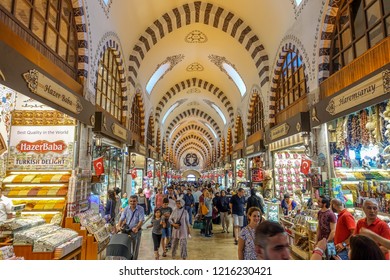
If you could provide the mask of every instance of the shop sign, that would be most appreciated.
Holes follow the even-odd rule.
[[[234,159],[238,159],[239,156],[237,151],[232,154],[232,159],[236,160]]]
[[[40,96],[78,115],[84,109],[78,97],[73,94],[41,73],[37,69],[33,69],[23,74],[23,77],[26,82],[28,87],[31,92]]]
[[[329,114],[334,115],[366,102],[373,99],[390,92],[389,90],[383,90],[384,79],[381,72],[366,81],[362,84],[360,84],[349,89],[343,93],[337,96],[332,98],[327,105],[326,110]]]
[[[62,140],[53,142],[51,142],[44,140],[40,140],[33,142],[23,140],[22,139],[16,147],[16,148],[20,153],[24,153],[31,152],[44,154],[50,152],[58,153],[60,154],[64,152],[67,148],[67,145]]]
[[[127,140],[127,130],[122,127],[119,125],[115,123],[113,123],[111,127],[112,131],[113,134],[118,137],[124,140]]]
[[[250,154],[254,153],[255,149],[255,146],[253,145],[249,145],[251,146],[246,147],[246,153],[247,155]]]
[[[8,160],[8,168],[11,170],[54,170],[73,169],[74,140],[75,136],[75,126],[12,126],[10,134],[10,146]]]
[[[272,129],[271,128],[270,134],[270,138],[272,141],[276,139],[284,136],[288,134],[290,126],[286,123],[283,124],[278,126]]]
[[[146,155],[146,147],[140,144],[139,147],[139,151],[142,155]]]

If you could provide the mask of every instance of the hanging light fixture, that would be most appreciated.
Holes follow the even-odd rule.
[[[135,166],[136,160],[136,156],[138,156],[134,153],[131,153],[131,167],[134,168]]]

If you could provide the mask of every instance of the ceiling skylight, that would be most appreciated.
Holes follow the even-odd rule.
[[[224,68],[230,77],[234,82],[240,91],[242,97],[243,96],[244,96],[246,92],[246,88],[245,84],[240,76],[236,70],[230,65],[224,62],[225,63],[222,63],[223,68]]]
[[[297,6],[299,6],[301,4],[302,0],[295,0]]]
[[[213,102],[211,105],[217,112],[222,119],[223,123],[226,124],[226,119],[224,115],[221,110],[220,110],[218,106],[216,106]]]
[[[218,139],[217,135],[213,129],[208,123],[204,123],[211,131],[216,139],[217,137]]]
[[[179,106],[179,103],[177,102],[171,106],[165,114],[162,120],[163,125],[165,121],[169,114],[178,106]]]
[[[179,63],[184,59],[184,55],[182,54],[177,54],[179,55],[174,55],[166,58],[163,62],[156,67],[157,69],[151,77],[148,82],[146,86],[146,91],[147,91],[149,95],[158,81],[163,78],[166,73],[171,70]]]
[[[167,71],[170,67],[170,62],[167,62],[159,67],[154,73],[148,82],[146,87],[146,91],[147,91],[150,95],[155,85],[160,79]]]

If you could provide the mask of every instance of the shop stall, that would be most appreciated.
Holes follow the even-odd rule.
[[[304,135],[310,133],[309,112],[300,113],[289,119],[284,123],[272,128],[266,132],[266,138],[271,154],[273,168],[274,188],[274,197],[281,200],[286,193],[290,194],[299,204],[304,205],[306,201],[310,198],[307,191],[307,178],[312,160],[308,155],[308,147],[304,145]]]
[[[121,125],[116,119],[106,112],[95,112],[95,126],[93,127],[94,139],[95,139],[92,154],[93,158],[94,176],[97,177],[93,185],[93,202],[99,206],[101,212],[107,200],[107,190],[118,188],[122,191],[124,179],[125,161],[127,157],[125,156],[126,144],[130,142],[131,132]]]
[[[145,172],[146,160],[146,155],[147,151],[145,146],[133,140],[131,145],[129,147],[129,165],[128,174],[130,174],[130,180],[128,180],[126,190],[128,194],[136,194],[139,188],[143,188]]]
[[[241,149],[234,151],[232,155],[233,164],[234,176],[233,178],[234,186],[233,188],[236,189],[243,186],[246,186],[247,181],[247,162],[246,158],[243,157],[243,151],[244,150]]]
[[[249,177],[252,187],[256,188],[260,193],[264,196],[263,182],[265,173],[264,167],[265,163],[265,149],[263,143],[263,141],[259,141],[247,146],[245,149],[245,156],[248,162]]]
[[[379,211],[385,214],[390,214],[390,104],[388,95],[390,91],[389,85],[390,71],[390,64],[387,65],[373,72],[362,79],[357,81],[346,88],[322,100],[311,109],[311,120],[312,126],[317,126],[326,131],[328,136],[325,143],[329,150],[330,157],[329,162],[330,177],[324,191],[330,191],[331,197],[336,197],[345,202],[348,208],[360,208],[365,198],[373,198],[377,200],[379,205]]]
[[[80,152],[82,148],[80,142],[76,140],[76,135],[82,132],[82,127],[94,125],[94,106],[82,97],[81,86],[71,80],[63,79],[61,70],[50,64],[41,61],[40,66],[34,64],[35,59],[29,59],[6,44],[1,35],[0,48],[2,55],[0,62],[1,75],[0,82],[0,136],[0,169],[4,194],[11,199],[18,212],[14,218],[2,222],[0,226],[0,240],[8,233],[14,241],[12,249],[16,255],[27,259],[80,259],[84,246],[84,239],[78,232],[63,228],[65,216],[71,217],[89,208],[89,200],[91,173],[85,166],[81,169]],[[36,52],[31,48],[31,53]]]

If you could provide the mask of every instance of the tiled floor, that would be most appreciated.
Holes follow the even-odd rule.
[[[210,238],[207,238],[200,235],[200,230],[191,229],[191,234],[192,238],[188,240],[188,259],[193,260],[237,260],[237,247],[234,243],[234,240],[231,229],[229,234],[227,233],[221,233],[222,229],[220,225],[213,225],[213,231],[214,235]],[[140,260],[153,260],[154,258],[152,235],[152,229],[144,229],[142,235],[140,250],[138,258]],[[166,259],[171,260],[171,251],[168,250],[167,257],[161,257],[161,259]],[[147,221],[144,226],[149,224],[151,222]],[[180,256],[180,251],[178,251],[177,257]],[[161,248],[160,250],[160,256],[162,253]]]

